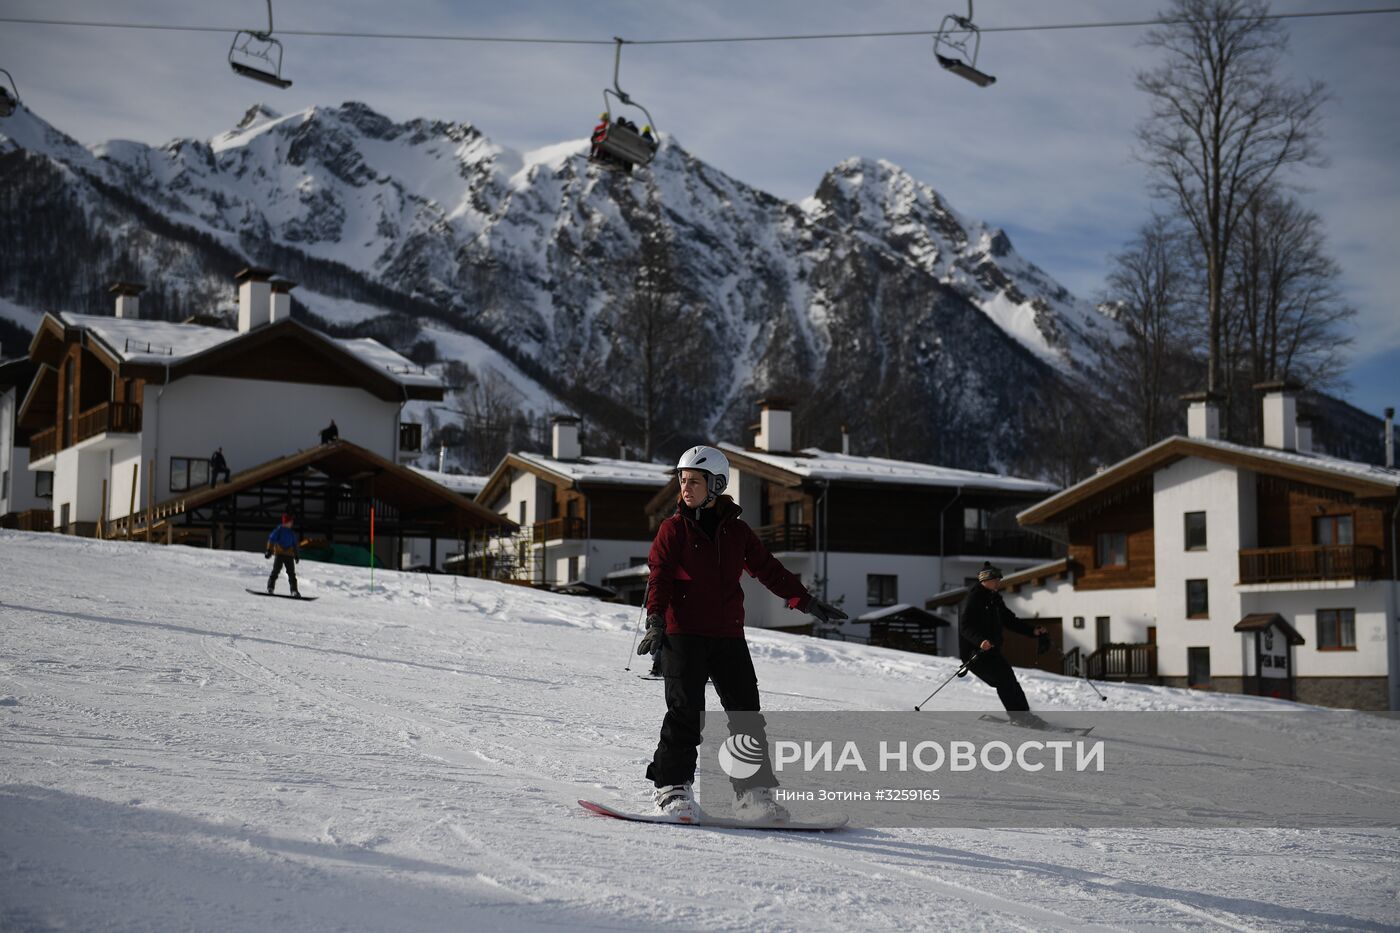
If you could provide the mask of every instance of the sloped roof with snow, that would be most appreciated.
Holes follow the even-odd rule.
[[[485,475],[453,474],[409,466],[411,470],[428,479],[469,498],[474,498],[485,486],[490,476]]]
[[[1158,442],[1021,512],[1016,518],[1023,525],[1057,521],[1069,510],[1123,482],[1156,471],[1184,457],[1198,457],[1268,474],[1343,490],[1361,497],[1388,497],[1400,493],[1400,470],[1319,454],[1245,445],[1223,440],[1173,436]]]
[[[921,486],[964,487],[992,490],[1044,494],[1054,492],[1058,487],[1044,482],[1018,477],[964,470],[932,464],[829,452],[816,448],[808,448],[796,453],[773,453],[748,449],[722,442],[719,446],[726,454],[749,459],[805,479]]]
[[[672,468],[671,464],[595,457],[583,457],[576,460],[560,460],[540,454],[520,452],[513,455],[522,461],[580,484],[644,486],[660,488],[669,483]]]

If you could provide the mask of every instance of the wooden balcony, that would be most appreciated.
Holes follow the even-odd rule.
[[[49,507],[8,514],[0,518],[0,528],[24,531],[37,531],[48,532],[53,530],[53,512]]]
[[[1371,580],[1381,578],[1383,569],[1379,548],[1359,545],[1339,545],[1244,549],[1239,552],[1240,584],[1336,580]]]
[[[1112,681],[1151,683],[1159,682],[1157,670],[1157,645],[1121,643],[1101,646],[1084,659],[1082,669],[1090,679]]]
[[[955,544],[953,553],[961,555],[992,556],[1030,558],[1049,558],[1053,556],[1053,543],[1048,539],[1030,532],[1011,529],[966,529],[962,530],[961,543]]]
[[[562,517],[532,524],[530,531],[532,544],[541,544],[547,541],[567,539],[583,539],[588,535],[585,520],[577,517]]]
[[[110,402],[101,404],[79,414],[76,420],[73,444],[106,433],[139,433],[141,429],[141,406],[131,403],[121,403]]]
[[[51,456],[57,452],[59,437],[57,427],[33,433],[30,438],[29,445],[29,462],[33,463],[46,457]]]
[[[802,524],[782,523],[758,527],[753,530],[761,542],[772,552],[791,552],[810,551],[812,547],[812,530],[810,525]]]

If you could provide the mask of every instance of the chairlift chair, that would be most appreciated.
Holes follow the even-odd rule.
[[[0,84],[0,118],[10,117],[19,106],[19,95],[13,78],[7,70],[0,68],[0,72],[8,79],[10,85],[8,89]]]
[[[949,14],[945,16],[934,39],[934,56],[943,68],[981,87],[986,87],[997,82],[995,77],[977,69],[976,65],[980,47],[980,32],[972,19],[972,0],[968,0],[968,15],[964,17],[956,14]]]
[[[280,41],[272,36],[273,28],[271,0],[267,0],[268,18],[268,27],[266,31],[252,30],[241,30],[236,33],[230,48],[228,60],[233,71],[239,75],[284,89],[291,86],[292,81],[281,76],[283,49]]]
[[[655,122],[646,108],[621,89],[619,82],[620,56],[624,40],[616,38],[613,88],[604,88],[604,111],[601,117],[602,123],[593,136],[590,162],[611,170],[630,171],[633,166],[646,166],[651,163],[657,149]],[[653,138],[649,139],[637,130],[620,122],[620,117],[614,118],[610,98],[616,98],[619,105],[631,106],[641,111],[647,117],[644,127],[652,129]]]

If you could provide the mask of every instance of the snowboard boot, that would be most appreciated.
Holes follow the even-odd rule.
[[[1034,713],[1029,711],[1011,711],[1007,714],[1010,721],[1016,725],[1028,728],[1042,730],[1051,729],[1051,725]]]
[[[267,586],[267,592],[270,596],[274,594],[274,584],[269,583]]]
[[[667,785],[655,788],[654,797],[658,813],[673,818],[676,822],[689,823],[699,822],[703,814],[694,799],[690,782],[679,785]]]
[[[298,590],[294,589],[291,591],[291,595],[293,598],[300,599],[301,595]]]
[[[790,819],[790,812],[773,798],[771,787],[752,787],[738,793],[736,797],[735,810],[735,817],[746,822],[780,822]]]

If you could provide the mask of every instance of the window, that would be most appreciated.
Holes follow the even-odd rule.
[[[1356,650],[1355,631],[1355,610],[1349,609],[1322,609],[1317,611],[1317,640],[1318,650]]]
[[[1096,647],[1101,647],[1111,643],[1110,638],[1110,617],[1100,616],[1096,618],[1095,634]]]
[[[897,601],[897,575],[891,575],[869,574],[867,578],[867,605],[872,606],[887,606],[894,605]]]
[[[1206,550],[1207,546],[1206,512],[1185,512],[1184,521],[1184,533],[1185,549],[1189,551]]]
[[[990,514],[988,510],[977,508],[964,508],[964,526],[965,530],[985,530],[989,528]]]
[[[567,580],[564,582],[572,582],[579,579],[579,558],[576,556],[570,556],[567,562]]]
[[[1111,567],[1126,566],[1127,562],[1126,547],[1126,534],[1122,532],[1102,532],[1097,535],[1096,558],[1097,567]]]
[[[801,501],[787,502],[784,507],[784,520],[787,525],[801,525],[803,522],[803,504]]]
[[[1209,614],[1208,597],[1208,581],[1204,579],[1186,580],[1186,613],[1188,618],[1197,619],[1208,618]]]
[[[1351,515],[1332,515],[1313,518],[1314,542],[1318,546],[1353,545],[1353,527]]]
[[[1187,650],[1188,686],[1194,688],[1209,687],[1211,682],[1210,667],[1210,649],[1206,647],[1189,647]]]
[[[52,498],[53,494],[53,471],[37,471],[35,474],[35,496],[41,498]]]
[[[71,503],[64,502],[60,508],[60,529],[66,534],[69,529],[71,510]]]
[[[209,461],[205,458],[172,457],[170,463],[170,491],[175,492],[185,491],[209,485],[210,481]]]
[[[517,523],[523,526],[526,522],[527,506],[527,502],[522,500],[519,504],[518,509],[518,518]]]

